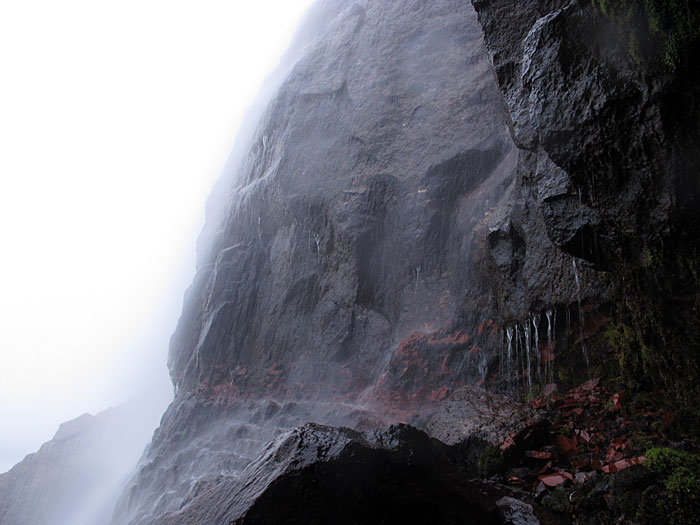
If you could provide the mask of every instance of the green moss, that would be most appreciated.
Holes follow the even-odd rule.
[[[654,473],[665,478],[669,476],[681,467],[693,467],[697,470],[700,470],[700,456],[683,451],[662,447],[656,447],[648,450],[646,454],[647,458],[645,466]]]
[[[613,23],[633,60],[638,63],[662,63],[666,68],[673,69],[683,60],[685,51],[700,38],[700,11],[697,0],[592,0],[593,8]]]
[[[504,466],[504,459],[501,451],[497,448],[489,444],[482,449],[478,459],[478,473],[480,477],[487,478],[503,470]]]
[[[643,497],[636,516],[643,522],[655,522],[659,520],[672,525],[681,525],[698,523],[700,515],[700,455],[666,448],[652,448],[647,453],[646,468],[656,476],[659,487],[646,491]]]
[[[608,506],[618,515],[634,516],[637,511],[641,503],[643,490],[654,482],[654,476],[646,469],[642,467],[636,466],[616,473],[611,476],[609,488],[610,499]]]
[[[636,247],[632,242],[623,249],[629,258],[618,263],[612,274],[611,283],[614,304],[613,319],[601,333],[619,370],[620,385],[634,394],[648,392],[673,407],[676,418],[673,428],[673,439],[689,437],[700,430],[700,406],[697,402],[700,392],[700,319],[698,312],[700,285],[697,278],[699,256],[688,238],[679,237],[678,242],[665,245]]]
[[[501,450],[488,442],[476,436],[471,436],[454,447],[458,455],[458,461],[463,475],[470,478],[474,477],[483,478],[488,478],[496,474],[504,472],[506,468],[506,460]]]

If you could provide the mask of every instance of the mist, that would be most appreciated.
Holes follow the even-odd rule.
[[[0,61],[5,79],[0,89],[3,190],[0,194],[0,225],[5,255],[0,263],[0,317],[4,321],[0,335],[0,425],[0,473],[5,471],[54,436],[61,422],[131,401],[139,413],[122,456],[107,471],[125,476],[134,465],[173,394],[166,366],[168,343],[181,309],[183,293],[194,275],[196,235],[203,227],[205,198],[222,170],[245,111],[289,43],[294,28],[310,1],[210,2],[195,4],[130,1],[107,5],[75,0],[59,4],[43,1],[4,4],[0,9]]]

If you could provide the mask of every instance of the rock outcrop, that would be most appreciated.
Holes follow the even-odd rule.
[[[427,404],[443,400],[454,388],[486,379],[492,350],[502,346],[502,335],[490,314],[489,286],[481,274],[489,216],[513,181],[518,152],[508,133],[501,101],[473,9],[455,0],[431,2],[319,2],[294,47],[302,49],[249,138],[248,148],[218,183],[199,250],[198,268],[171,344],[169,364],[177,394],[140,469],[121,501],[116,519],[144,523],[160,515],[173,514],[197,483],[235,475],[261,445],[281,429],[308,421],[365,428],[412,419]],[[254,429],[246,422],[253,407],[267,403],[277,408]]]
[[[673,130],[667,101],[680,96],[681,87],[673,75],[644,77],[616,43],[606,40],[592,6],[561,2],[474,2],[480,23],[470,5],[450,0],[431,2],[319,2],[293,47],[294,55],[276,78],[280,86],[237,144],[237,152],[211,198],[208,221],[200,240],[198,268],[170,347],[169,365],[177,393],[160,430],[118,509],[117,520],[141,523],[176,513],[198,484],[212,491],[231,482],[264,442],[285,427],[310,421],[366,428],[399,421],[415,421],[437,433],[462,438],[479,428],[463,421],[470,413],[468,400],[448,399],[462,387],[477,382],[494,389],[532,393],[558,377],[573,386],[610,354],[610,343],[586,345],[586,340],[611,324],[616,298],[610,284],[647,248],[665,243],[692,213],[693,192],[683,194],[696,161],[682,149],[696,142],[696,104]],[[255,430],[246,423],[254,414],[263,414]]]
[[[539,417],[530,405],[517,403],[505,396],[491,393],[479,388],[471,387],[464,387],[457,390],[447,399],[438,405],[425,424],[426,431],[432,436],[449,445],[461,443],[471,438],[479,438],[498,446],[506,441],[508,437],[516,435],[539,421]]]
[[[700,207],[700,161],[700,79],[698,75],[698,40],[688,41],[674,69],[630,53],[629,44],[622,39],[616,25],[589,2],[473,0],[507,110],[512,138],[519,150],[518,175],[509,209],[502,209],[501,226],[491,234],[491,272],[499,314],[523,318],[522,310],[541,302],[558,307],[561,320],[562,306],[576,296],[576,304],[570,305],[570,333],[579,341],[611,320],[600,356],[591,356],[604,361],[606,352],[614,352],[623,370],[598,369],[603,374],[621,373],[635,387],[653,388],[660,385],[686,402],[695,398],[700,366],[695,356],[698,343],[696,315],[700,288],[698,279]],[[576,289],[565,291],[563,299],[548,295],[533,279],[542,274],[537,262],[549,256],[541,251],[544,236],[558,248],[556,259],[574,269]],[[556,278],[563,265],[553,264],[556,284],[566,282]],[[644,20],[643,8],[638,6],[640,29]],[[595,312],[582,315],[583,308]]]
[[[353,395],[376,385],[384,373],[400,366],[409,356],[394,353],[402,340],[406,354],[444,354],[448,346],[453,350],[443,380],[431,380],[419,371],[411,380],[388,374],[381,385],[410,403],[422,387],[472,380],[476,356],[464,357],[477,344],[475,330],[487,318],[488,298],[473,280],[476,236],[487,211],[494,207],[514,173],[517,152],[508,135],[500,100],[471,8],[443,1],[427,5],[409,2],[339,4],[291,70],[262,117],[246,155],[218,187],[227,196],[223,221],[207,226],[208,238],[202,240],[197,273],[170,348],[170,370],[177,389],[186,392],[232,384],[231,396],[324,397]],[[476,319],[461,320],[465,298],[483,306]]]
[[[459,472],[456,451],[414,428],[402,425],[379,431],[359,432],[348,429],[308,424],[283,433],[266,447],[260,456],[246,467],[238,478],[227,480],[205,489],[178,512],[155,521],[164,524],[234,523],[238,525],[260,523],[343,523],[351,524],[424,522],[439,523],[498,523],[495,503],[499,493],[486,494],[477,483],[468,481],[463,472]]]

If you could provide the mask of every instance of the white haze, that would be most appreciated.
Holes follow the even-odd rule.
[[[51,438],[60,422],[138,397],[158,415],[172,395],[165,365],[168,342],[180,311],[183,293],[194,273],[195,237],[203,225],[205,197],[223,167],[244,111],[288,44],[295,26],[312,0],[201,1],[125,0],[118,2],[87,0],[29,0],[0,3],[0,177],[0,240],[0,473]]]

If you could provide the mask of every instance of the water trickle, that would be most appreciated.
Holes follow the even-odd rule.
[[[551,309],[546,312],[546,314],[548,325],[547,329],[548,341],[547,349],[548,353],[546,365],[546,383],[553,383],[553,366],[552,362],[556,339],[556,309]]]
[[[545,312],[547,319],[547,360],[545,363],[545,383],[552,383],[550,371],[551,366],[550,363],[552,359],[550,354],[554,351],[554,347],[552,344],[552,319],[554,315],[554,311],[550,309]]]
[[[566,328],[567,344],[567,348],[569,344],[569,336],[571,328],[571,316],[570,307],[571,306],[567,305],[566,312]]]
[[[523,371],[527,375],[528,389],[531,389],[532,385],[531,374],[531,362],[530,335],[530,325],[529,320],[526,320],[523,328],[525,340],[524,351],[525,355],[525,359],[524,366],[526,366],[526,370]]]
[[[511,383],[513,379],[513,375],[511,366],[511,362],[513,353],[512,345],[513,333],[513,328],[509,326],[506,328],[507,346],[507,356],[505,374],[506,374],[508,387],[510,390]]]
[[[539,347],[539,325],[541,317],[541,314],[537,313],[538,314],[532,314],[531,319],[533,327],[534,343],[533,350],[533,354],[535,361],[535,367],[537,371],[537,376],[539,381],[541,378],[541,355]]]
[[[480,377],[482,381],[486,379],[487,369],[487,361],[486,356],[482,354],[478,364],[478,369]]]
[[[514,327],[515,349],[514,357],[515,361],[515,370],[514,379],[515,387],[517,387],[522,368],[522,357],[520,337],[520,332],[518,323],[515,323]]]
[[[416,295],[420,271],[421,271],[421,267],[419,264],[414,270],[414,295]]]
[[[557,337],[556,331],[557,321],[557,310],[553,308],[553,337],[551,349],[552,356],[549,362],[549,375],[550,379],[549,381],[551,384],[554,380],[553,375],[553,366],[554,352],[556,347]]]
[[[579,333],[581,346],[587,369],[589,366],[589,360],[587,350],[585,345],[583,332],[584,322],[584,316],[583,311],[581,306],[580,287],[580,283],[577,266],[575,258],[572,258],[572,262],[574,273],[575,280],[577,291],[577,300],[579,323]]]
[[[507,350],[506,349],[507,342],[506,341],[506,332],[507,331],[503,330],[499,332],[501,336],[501,345],[499,359],[499,377],[504,379],[505,365],[505,359]]]
[[[507,356],[509,361],[510,361],[512,354],[512,348],[513,328],[511,327],[507,327],[506,329],[507,341]]]

